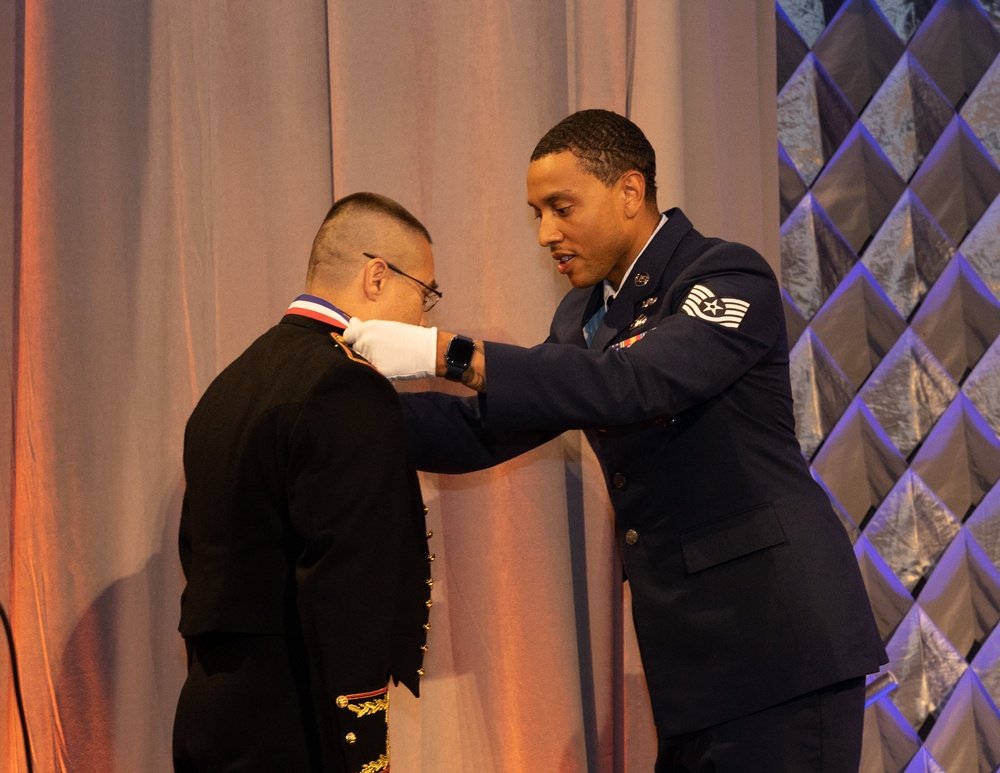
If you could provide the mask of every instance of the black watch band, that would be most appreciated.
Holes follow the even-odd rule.
[[[445,356],[446,369],[445,378],[452,381],[460,381],[463,373],[470,367],[474,349],[474,342],[471,338],[457,334],[451,341],[446,349]]]

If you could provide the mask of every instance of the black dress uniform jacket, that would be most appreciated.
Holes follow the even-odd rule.
[[[713,726],[837,682],[874,672],[886,659],[850,542],[822,489],[811,477],[795,437],[783,310],[776,278],[762,257],[747,246],[703,237],[676,208],[636,262],[587,348],[581,328],[603,302],[603,287],[570,290],[557,310],[546,342],[530,349],[486,342],[487,392],[469,400],[429,394],[407,395],[404,402],[411,445],[421,470],[459,472],[498,463],[566,429],[583,429],[602,466],[616,517],[625,569],[632,593],[634,622],[658,732],[663,738]]]
[[[186,428],[184,458],[186,485],[180,529],[180,553],[187,584],[183,595],[180,631],[190,644],[217,640],[220,634],[284,637],[305,647],[288,646],[289,657],[307,660],[291,668],[305,677],[295,688],[309,696],[321,750],[311,750],[310,758],[322,757],[322,770],[355,773],[386,755],[386,689],[390,676],[417,694],[428,616],[430,585],[425,514],[416,474],[406,449],[402,416],[396,391],[376,370],[331,336],[332,325],[290,314],[260,338],[214,380],[194,410]],[[277,736],[288,731],[278,708],[255,702],[245,712],[275,712],[270,730]],[[181,702],[212,702],[213,695],[182,695]],[[251,759],[241,769],[256,769]]]

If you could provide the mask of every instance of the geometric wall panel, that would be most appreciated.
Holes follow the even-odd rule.
[[[870,0],[846,0],[813,47],[813,51],[845,96],[855,112],[859,114],[891,70],[903,52],[904,46],[895,31],[876,5]]]
[[[859,263],[851,270],[812,321],[811,326],[855,389],[859,389],[872,372],[896,343],[906,328],[905,322],[864,265]]]
[[[986,350],[1000,334],[1000,304],[961,254],[957,254],[953,259],[934,286],[912,321],[912,328],[957,383],[961,383],[976,365]]]
[[[782,284],[799,312],[807,319],[811,318],[856,262],[858,258],[811,193],[805,195],[780,227],[780,244]]]
[[[952,106],[913,56],[905,53],[873,98],[860,118],[904,180],[908,180],[929,152],[954,114]]]
[[[938,2],[927,16],[909,43],[908,49],[921,63],[953,105],[960,107],[1000,51],[1000,34],[978,4],[972,0],[947,0],[947,2]]]
[[[959,113],[990,154],[995,163],[1000,164],[1000,58],[996,58]]]
[[[811,185],[819,172],[848,134],[857,117],[815,56],[809,53],[792,74],[778,95],[778,139],[806,184]]]
[[[906,470],[906,462],[860,399],[855,398],[814,458],[812,464],[814,474],[819,477],[855,523],[862,527],[869,520],[888,493]]]
[[[878,701],[865,711],[863,754],[858,773],[897,773],[903,770],[921,747],[921,739],[888,697]]]
[[[849,536],[891,662],[868,680],[861,770],[873,773],[987,773],[1000,771],[1000,193],[1000,0],[777,0],[780,245],[797,435],[805,458]]]
[[[965,395],[960,393],[941,417],[911,463],[911,467],[959,519],[965,519],[1000,479],[1000,440]]]
[[[854,546],[856,555],[878,628],[883,642],[889,641],[900,623],[913,605],[914,601],[909,591],[903,585],[866,536],[861,535]]]
[[[956,114],[932,150],[912,179],[911,188],[953,242],[958,245],[1000,193],[1000,170],[960,116]]]
[[[860,254],[905,190],[905,183],[878,144],[861,122],[857,122],[812,186],[812,193],[853,250]]]
[[[969,234],[960,245],[963,255],[996,298],[1000,299],[1000,196],[993,202],[975,225]]]
[[[990,425],[994,432],[1000,434],[1000,339],[997,339],[981,358],[962,386],[962,390]]]
[[[961,676],[969,668],[965,658],[952,646],[918,605],[914,605],[902,622],[887,647],[890,661],[888,668],[899,681],[899,685],[889,696],[901,713],[915,730],[919,730],[931,714],[939,712]]]
[[[958,387],[927,347],[911,329],[907,329],[868,379],[859,394],[901,453],[907,457],[915,450],[958,392]]]
[[[962,525],[927,485],[911,470],[907,470],[879,507],[864,532],[867,537],[905,588],[914,593],[960,530]]]
[[[813,331],[809,329],[799,339],[789,353],[790,373],[797,438],[804,457],[810,458],[836,423],[853,398],[854,390],[851,384]]]
[[[992,773],[1000,764],[1000,716],[994,703],[972,669],[968,669],[960,678],[951,697],[927,738],[925,746],[946,771],[982,771]]]
[[[955,253],[955,247],[919,199],[908,189],[900,198],[865,251],[862,260],[903,317],[909,318]]]
[[[966,522],[966,528],[996,568],[1000,569],[1000,486],[994,485],[990,492],[986,495]]]
[[[963,528],[948,546],[919,595],[919,604],[951,644],[970,661],[979,650],[1000,619],[1000,573],[969,533]]]

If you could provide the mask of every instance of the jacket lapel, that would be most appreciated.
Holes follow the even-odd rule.
[[[624,280],[620,291],[597,331],[591,344],[592,349],[603,350],[630,328],[641,312],[638,306],[645,299],[654,294],[660,295],[665,290],[664,279],[669,277],[671,282],[676,278],[676,272],[666,270],[680,242],[693,226],[680,209],[674,208],[666,213],[669,218],[646,248],[629,275]],[[639,324],[635,329],[636,334],[644,332],[645,326]]]

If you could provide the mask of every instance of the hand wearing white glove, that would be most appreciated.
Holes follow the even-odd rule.
[[[355,351],[370,362],[389,380],[403,380],[434,376],[437,356],[437,327],[424,327],[386,320],[371,320],[365,321],[352,317],[343,337]]]

